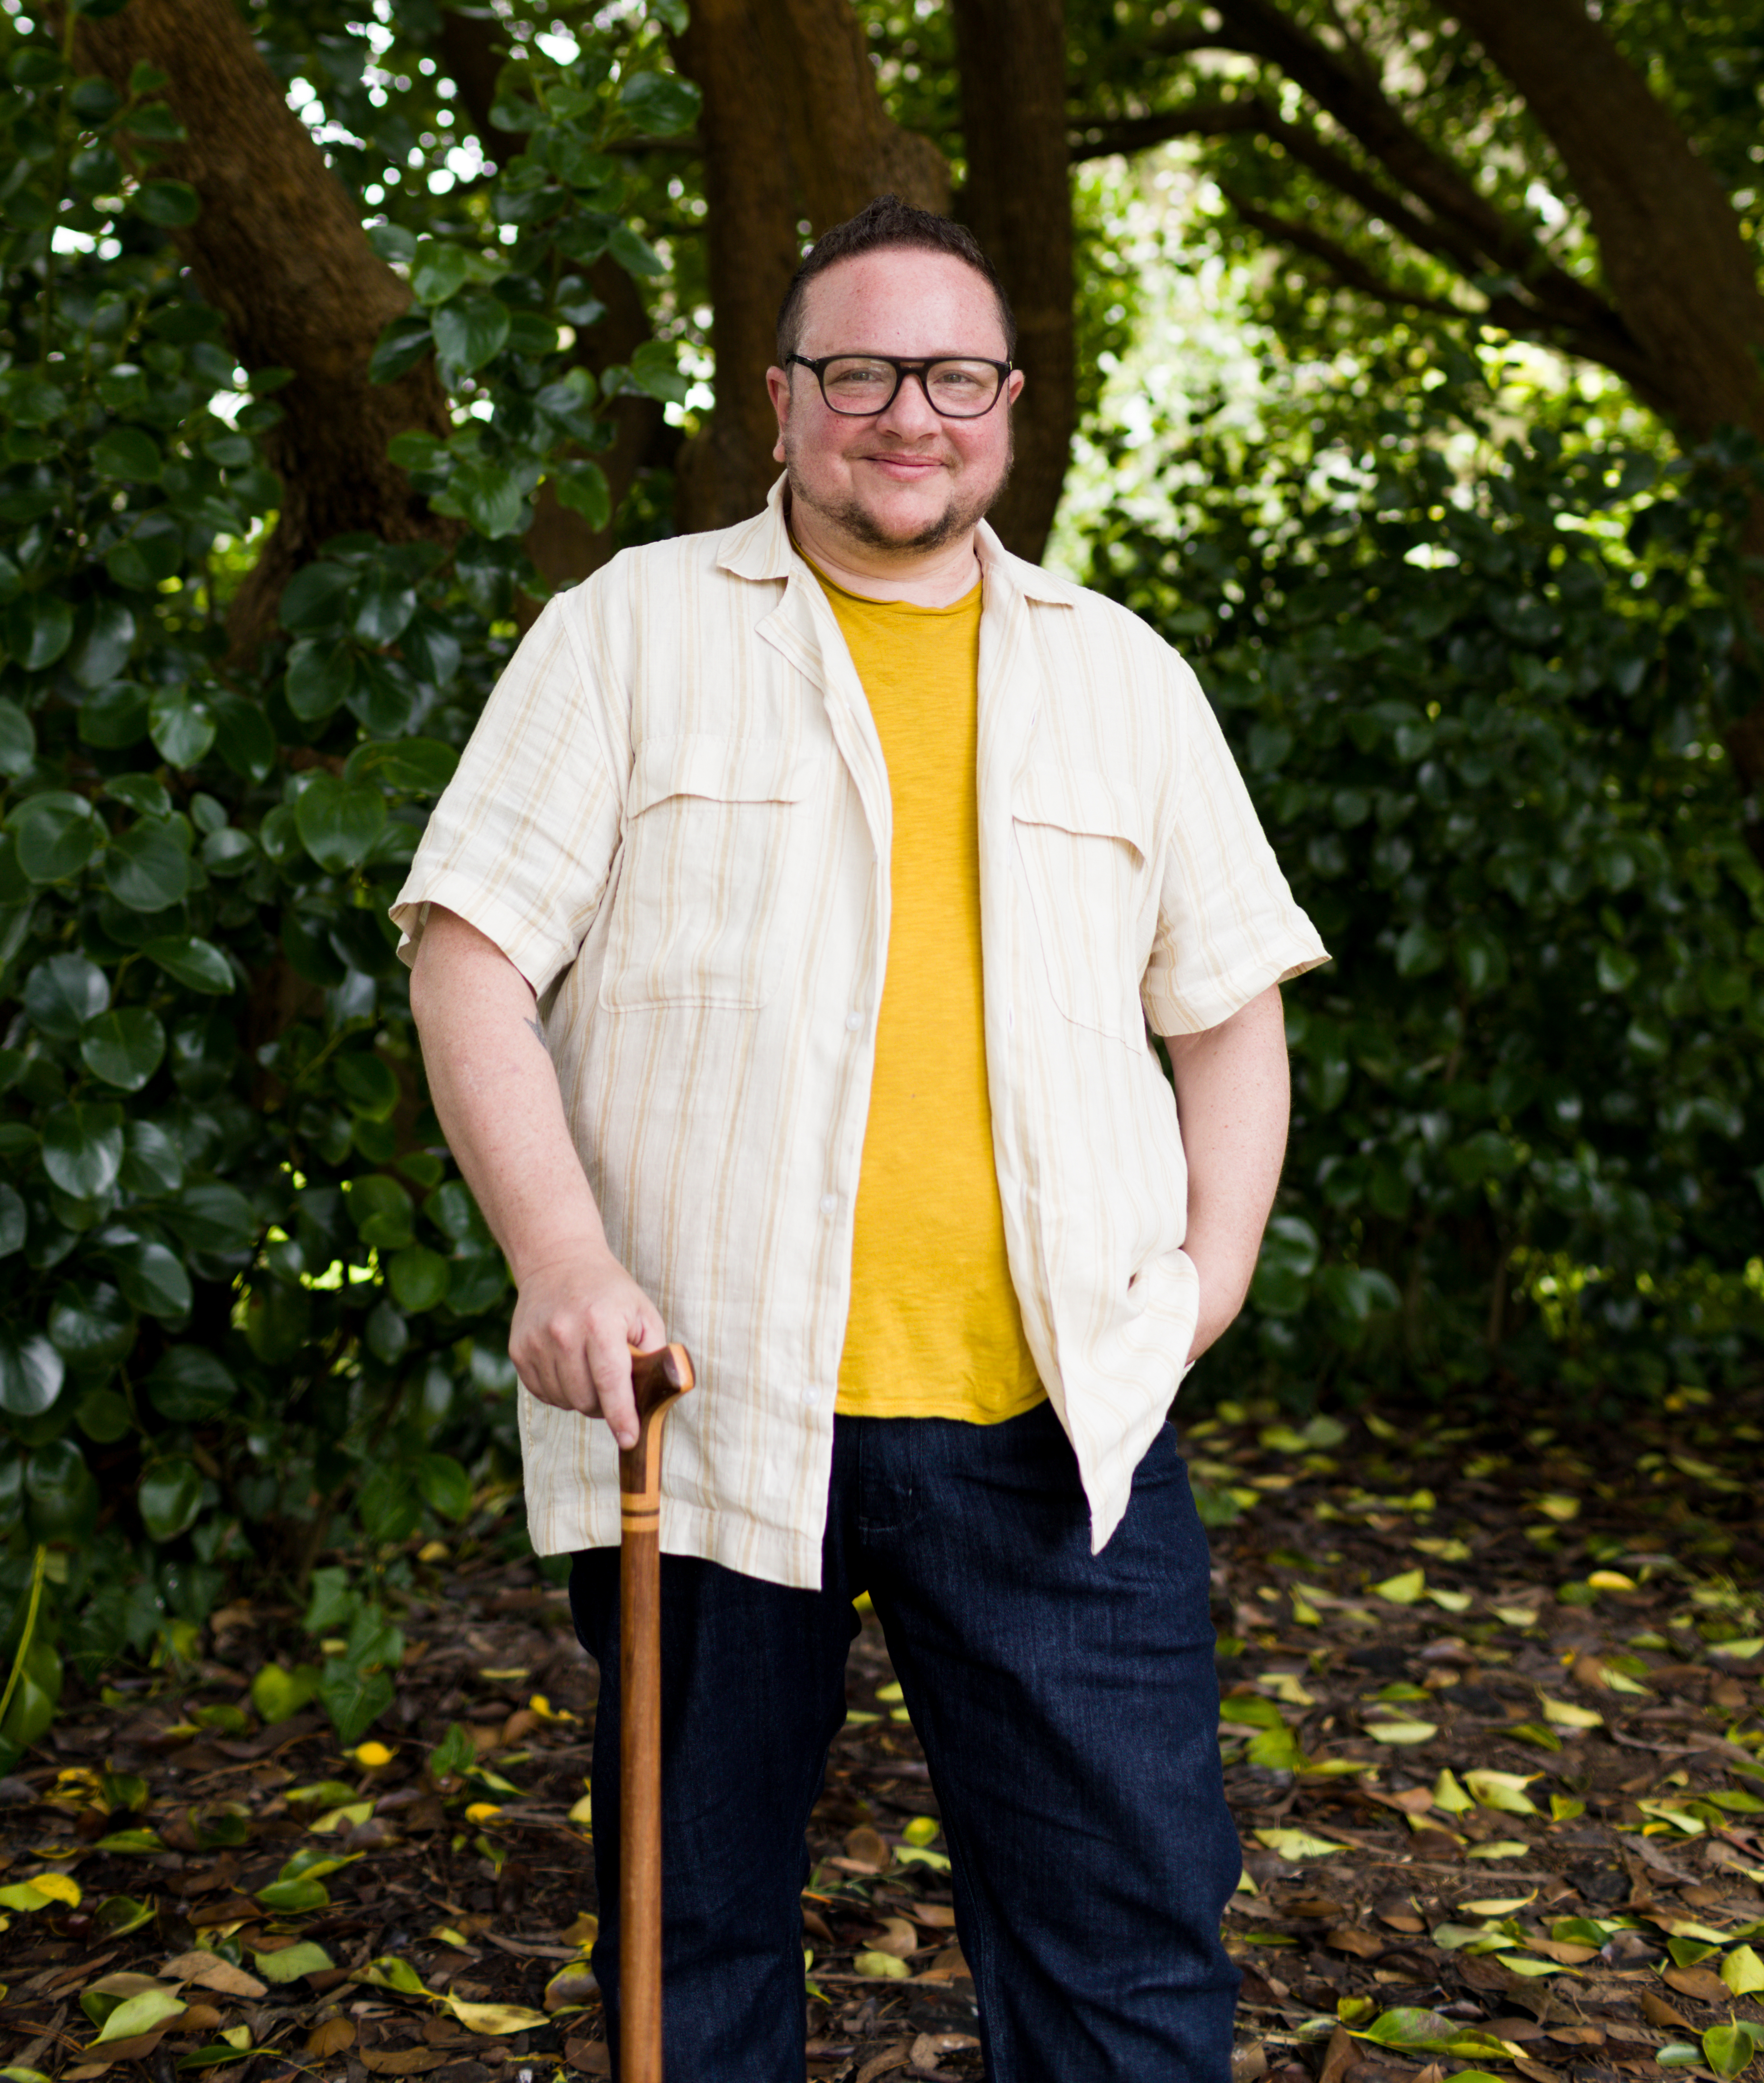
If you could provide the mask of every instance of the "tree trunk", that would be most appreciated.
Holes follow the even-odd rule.
[[[1018,320],[1017,362],[1028,378],[1014,427],[1016,458],[1011,480],[992,518],[1006,545],[1017,554],[1039,562],[1061,493],[1076,415],[1070,172],[1066,136],[1066,55],[1064,0],[954,0],[963,128],[969,171],[961,213],[999,269]]]
[[[1731,201],[1660,102],[1580,0],[1454,0],[1453,11],[1521,94],[1564,163],[1597,238],[1603,275],[1629,330],[1649,355],[1670,416],[1692,443],[1728,424],[1764,435],[1764,307],[1753,257]],[[1764,862],[1764,703],[1727,733],[1743,792],[1753,799],[1747,837]],[[1764,552],[1764,505],[1755,497],[1743,548],[1754,560]],[[1764,628],[1764,583],[1754,577],[1748,588],[1753,619]]]
[[[155,168],[195,188],[202,209],[194,225],[175,234],[203,296],[225,315],[231,349],[247,371],[284,365],[295,373],[278,398],[285,418],[265,438],[266,455],[284,484],[279,521],[229,613],[234,655],[247,657],[273,630],[282,585],[333,534],[367,530],[394,542],[451,534],[455,526],[432,515],[386,453],[395,434],[413,427],[444,437],[450,430],[445,395],[431,361],[387,386],[370,383],[366,366],[377,336],[409,303],[408,288],[368,247],[355,207],[253,44],[242,15],[226,0],[135,0],[121,14],[79,25],[80,59],[125,91],[131,67],[145,60],[171,76],[166,98],[188,135]]]
[[[676,524],[683,531],[733,525],[761,506],[775,475],[776,424],[764,374],[773,361],[776,314],[802,252],[801,222],[817,234],[890,190],[924,208],[948,211],[948,167],[932,145],[895,127],[882,104],[860,23],[844,0],[696,0],[675,52],[681,67],[700,87],[717,404],[708,425],[687,445],[678,463]]]

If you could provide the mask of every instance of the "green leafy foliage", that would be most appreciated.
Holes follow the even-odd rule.
[[[459,1525],[515,1459],[506,1268],[446,1153],[427,1098],[387,906],[514,635],[514,602],[547,591],[520,546],[541,483],[604,526],[609,399],[565,344],[605,315],[577,272],[604,253],[645,277],[663,265],[638,228],[617,139],[690,126],[696,91],[672,75],[659,28],[638,15],[546,46],[519,40],[498,92],[526,146],[460,207],[411,180],[368,234],[410,280],[413,301],[374,354],[380,381],[434,354],[455,408],[451,436],[401,435],[392,452],[436,518],[432,540],[337,536],[286,586],[277,634],[247,662],[230,656],[223,615],[285,494],[263,451],[288,370],[243,372],[169,236],[197,220],[196,191],[155,173],[154,156],[181,135],[150,68],[127,95],[70,70],[49,28],[3,24],[7,175],[0,199],[0,995],[8,1007],[0,1092],[0,1671],[19,1646],[37,1553],[51,1557],[40,1620],[0,1737],[0,1770],[49,1726],[66,1650],[89,1676],[121,1653],[188,1654],[202,1618],[244,1571],[302,1581],[316,1557],[345,1541],[385,1552]],[[357,189],[412,159],[416,96],[446,130],[425,49],[439,16],[400,17],[400,72],[366,76],[368,44],[297,11],[269,11],[257,27],[272,62],[323,92],[334,170]],[[281,1719],[315,1696],[352,1742],[388,1705],[402,1643],[375,1599],[334,1589],[315,1663],[261,1672],[253,1704]],[[624,376],[654,396],[683,395],[671,346],[649,342]],[[457,138],[430,134],[438,171]]]
[[[1759,463],[1738,439],[1692,470],[1541,429],[1501,446],[1415,390],[1407,405],[1305,401],[1305,417],[1254,449],[1201,423],[1171,454],[1166,515],[1116,510],[1097,532],[1094,577],[1192,655],[1296,891],[1336,958],[1287,995],[1296,1105],[1285,1185],[1233,1354],[1297,1405],[1340,1384],[1431,1383],[1442,1396],[1503,1375],[1582,1396],[1720,1377],[1764,1331],[1754,1171],[1764,1151],[1764,873],[1749,851],[1720,727],[1759,698],[1759,654],[1726,553],[1731,504]],[[1478,373],[1459,357],[1449,396],[1474,404]]]

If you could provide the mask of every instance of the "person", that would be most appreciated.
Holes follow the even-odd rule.
[[[539,1553],[573,1553],[572,1611],[601,1674],[593,1772],[601,1929],[593,1961],[617,2035],[618,1446],[636,1439],[628,1350],[683,1341],[699,1376],[663,1434],[664,2037],[670,2078],[801,2083],[805,1830],[844,1709],[844,1664],[868,1591],[928,1760],[992,2083],[1227,2077],[1237,1978],[1219,1936],[1240,1861],[1219,1768],[1207,1550],[1168,1415],[1181,1376],[1241,1308],[1282,1163],[1288,1097],[1280,984],[1328,957],[1284,880],[1204,698],[1182,660],[1127,611],[1006,553],[983,518],[1006,480],[1017,398],[1011,313],[988,259],[964,230],[884,197],[813,246],[784,302],[770,385],[785,473],[750,522],[631,549],[544,609],[495,688],[396,904],[434,1101],[455,1156],[511,1264],[529,1525]],[[1166,1041],[1174,1095],[1147,1027]]]

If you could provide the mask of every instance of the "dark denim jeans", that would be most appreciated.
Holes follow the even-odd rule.
[[[1207,1544],[1169,1425],[1140,1464],[1125,1522],[1094,1558],[1074,1456],[1050,1406],[992,1427],[940,1420],[838,1419],[820,1592],[788,1590],[690,1558],[663,1559],[665,2037],[668,2083],[801,2083],[806,2062],[800,1893],[808,1878],[804,1832],[844,1709],[844,1671],[860,1592],[869,1591],[929,1763],[951,1857],[958,1933],[974,1979],[990,2083],[1226,2083],[1238,1975],[1220,1944],[1220,1917],[1239,1876],[1239,1844],[1221,1792]],[[600,1549],[576,1557],[570,1587],[577,1630],[603,1672],[594,1760],[595,1857],[603,1924],[593,1962],[617,2030],[618,1554]]]

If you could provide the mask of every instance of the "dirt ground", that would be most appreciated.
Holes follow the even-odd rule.
[[[1213,1530],[1225,1784],[1242,1831],[1246,1875],[1225,1926],[1244,1974],[1235,2083],[1432,2083],[1459,2071],[1595,2083],[1663,2074],[1764,2083],[1764,1629],[1756,1489],[1764,1409],[1690,1392],[1649,1420],[1592,1433],[1322,1419],[1304,1429],[1230,1405],[1184,1430]],[[311,1654],[292,1609],[235,1605],[214,1616],[195,1665],[70,1689],[61,1721],[0,1789],[0,2064],[11,2083],[142,2069],[155,2083],[213,2069],[216,2083],[429,2075],[438,2083],[537,2083],[609,2072],[599,2004],[582,1954],[594,1928],[587,1778],[595,1679],[570,1630],[565,1595],[489,1538],[423,1550],[396,1616],[408,1643],[392,1709],[349,1751],[314,1709],[266,1726],[250,1689],[267,1661]],[[815,1816],[804,1912],[811,2076],[844,2082],[984,2073],[932,1788],[872,1618],[849,1664],[849,1710]],[[454,1723],[470,1733],[472,1761],[432,1773],[434,1750]]]

